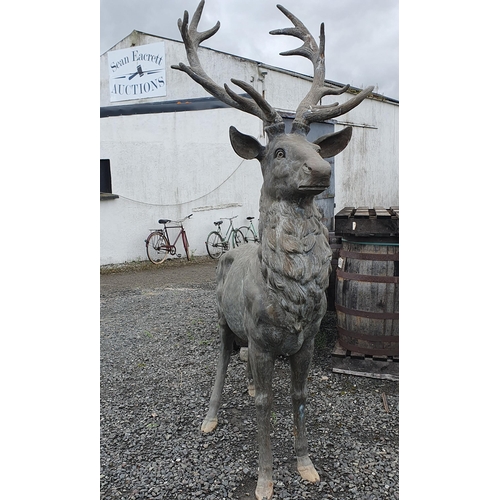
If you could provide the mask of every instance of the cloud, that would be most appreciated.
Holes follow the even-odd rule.
[[[303,22],[314,37],[318,39],[320,24],[325,23],[326,43],[325,54],[327,79],[360,87],[376,85],[376,91],[392,98],[399,99],[399,88],[398,41],[399,37],[398,10],[398,0],[378,0],[374,2],[363,0],[283,0],[283,5]],[[292,26],[291,22],[277,9],[275,3],[268,0],[206,0],[204,11],[200,24],[200,30],[209,29],[219,20],[222,26],[215,36],[204,43],[208,47],[301,73],[312,75],[311,61],[298,56],[283,57],[278,53],[300,46],[302,42],[294,37],[269,35],[270,30]],[[135,29],[159,36],[180,40],[177,19],[182,17],[185,9],[192,15],[198,4],[198,0],[101,0],[101,54],[109,49]]]

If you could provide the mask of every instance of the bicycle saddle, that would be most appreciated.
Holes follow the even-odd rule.
[[[172,221],[168,219],[160,219],[159,218],[158,223],[163,224],[169,223]]]
[[[247,217],[247,220],[251,220],[255,218],[256,217]]]
[[[219,221],[214,222],[214,225],[219,226],[224,222],[221,220]]]

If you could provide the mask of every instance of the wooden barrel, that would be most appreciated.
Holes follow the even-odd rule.
[[[329,232],[329,243],[332,250],[332,257],[331,264],[332,270],[329,279],[329,285],[327,289],[327,310],[335,310],[336,279],[336,271],[338,264],[339,253],[342,246],[342,239],[340,236],[336,236],[334,232]]]
[[[399,243],[397,238],[359,241],[353,239],[342,239],[342,246],[340,250],[337,271],[336,304],[338,336],[339,343],[344,349],[370,355],[399,356]]]

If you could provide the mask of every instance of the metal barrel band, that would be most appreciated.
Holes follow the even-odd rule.
[[[343,348],[349,351],[363,354],[367,355],[384,356],[399,356],[399,349],[367,349],[341,341],[340,343]]]
[[[399,253],[389,254],[367,253],[361,252],[357,252],[341,249],[339,253],[341,257],[350,257],[359,260],[384,261],[399,261]]]
[[[367,355],[394,356],[399,356],[399,349],[368,349],[360,347],[359,346],[350,344],[341,340],[340,343],[343,348],[350,351]]]
[[[392,283],[399,284],[399,276],[384,276],[364,275],[353,273],[346,272],[340,269],[337,269],[337,276],[344,279],[357,281],[379,283]]]
[[[365,334],[345,329],[341,327],[338,327],[338,332],[344,335],[361,340],[379,342],[392,342],[399,343],[399,335],[375,335]]]
[[[338,327],[339,334],[339,342],[344,349],[354,352],[358,352],[363,354],[374,355],[399,356],[399,347],[398,343],[399,337],[391,336],[371,336],[349,331]],[[380,348],[372,347],[368,348],[347,342],[343,336],[356,339],[365,340],[370,340],[364,337],[370,337],[374,339],[378,342],[397,342],[397,345],[391,348]]]
[[[381,241],[361,241],[355,240],[348,238],[344,238],[343,236],[342,241],[342,242],[351,243],[358,245],[382,246],[387,247],[391,246],[394,247],[399,247],[399,241],[398,242],[391,241],[391,240],[385,237],[383,237]],[[395,238],[399,240],[399,236]]]
[[[372,319],[391,320],[399,320],[399,312],[384,312],[366,311],[348,308],[344,306],[337,304],[336,307],[337,311],[353,316],[368,318]]]

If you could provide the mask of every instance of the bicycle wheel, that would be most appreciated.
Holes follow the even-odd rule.
[[[247,243],[250,241],[247,237],[248,233],[249,235],[250,228],[247,226],[241,226],[239,229],[243,235],[244,241],[242,242]]]
[[[213,231],[207,236],[206,246],[207,252],[210,257],[214,259],[218,259],[224,251],[224,245],[222,237],[218,232]]]
[[[148,237],[146,241],[146,250],[148,258],[152,263],[156,264],[160,264],[166,259],[168,252],[168,246],[167,241],[164,235],[160,232],[152,232]]]
[[[259,240],[258,236],[255,231],[251,226],[250,229],[248,236],[247,234],[247,240],[250,241],[257,243],[259,242]]]
[[[187,259],[188,261],[190,260],[189,255],[189,245],[187,237],[187,235],[183,230],[182,234],[182,238],[183,244],[186,254]]]
[[[245,239],[243,234],[241,230],[239,229],[237,229],[233,231],[233,237],[234,247],[240,246],[241,245],[245,243]]]
[[[243,233],[244,241],[245,243],[252,242],[258,242],[258,238],[249,226],[243,226],[238,229]]]
[[[251,243],[249,242],[258,243],[259,239],[250,226],[242,226],[241,225],[240,230],[243,234],[243,238],[245,238],[245,243]]]

